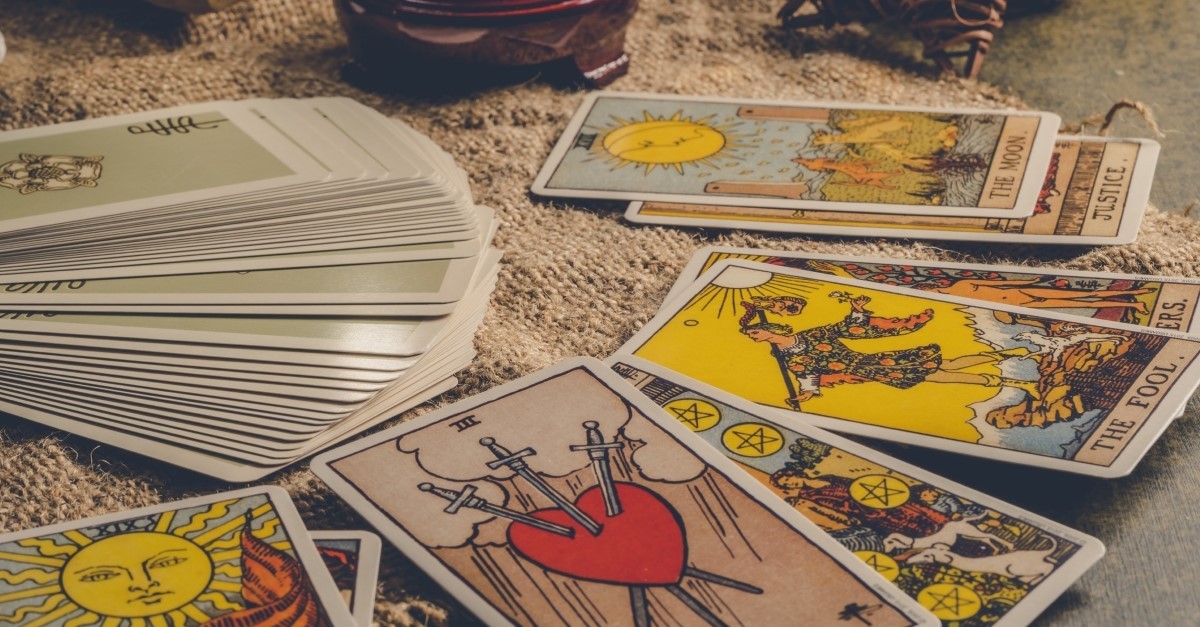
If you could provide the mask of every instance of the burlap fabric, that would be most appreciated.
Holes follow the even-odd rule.
[[[1200,224],[1150,208],[1136,245],[1096,249],[917,243],[908,241],[762,236],[748,233],[631,226],[621,220],[618,204],[541,202],[528,196],[529,184],[583,94],[538,82],[439,100],[380,95],[356,89],[342,80],[340,70],[349,57],[329,0],[250,0],[219,14],[186,17],[130,0],[3,0],[0,27],[9,43],[9,56],[0,67],[0,128],[13,129],[216,99],[341,95],[354,97],[427,133],[468,171],[478,202],[497,208],[501,227],[495,244],[506,251],[500,282],[477,342],[480,358],[461,378],[463,384],[435,404],[446,404],[574,355],[607,356],[653,315],[672,281],[696,247],[710,243],[911,258],[1060,264],[1074,268],[1177,275],[1191,273],[1200,259]],[[937,76],[932,68],[914,60],[894,61],[861,29],[850,27],[828,32],[780,33],[771,17],[776,0],[646,0],[629,31],[632,70],[615,88],[670,93],[984,107],[1018,107],[1022,104],[985,85]],[[0,531],[11,531],[237,487],[12,418],[0,416]],[[377,620],[388,625],[424,624],[463,619],[468,615],[394,550],[387,548]],[[301,464],[268,479],[289,490],[312,529],[363,527],[363,523]]]

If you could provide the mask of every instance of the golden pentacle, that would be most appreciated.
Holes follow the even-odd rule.
[[[721,420],[721,412],[716,406],[704,400],[688,398],[679,398],[671,401],[662,407],[681,423],[694,432],[700,432],[712,428]]]
[[[213,564],[208,554],[192,541],[168,533],[150,532],[135,532],[103,539],[83,547],[63,567],[62,591],[80,607],[103,616],[127,618],[141,618],[159,615],[176,610],[192,602],[208,588],[213,576]]]
[[[890,509],[906,503],[910,497],[909,486],[898,479],[884,475],[866,475],[855,480],[850,486],[850,494],[853,499],[864,506],[876,509]]]
[[[632,164],[643,167],[648,174],[657,168],[672,169],[683,175],[683,165],[695,163],[717,168],[718,159],[737,159],[731,153],[736,152],[738,135],[731,132],[731,127],[715,125],[711,115],[696,119],[684,116],[681,110],[669,117],[656,117],[645,111],[642,119],[626,120],[614,117],[616,124],[605,131],[598,148],[614,166],[614,170]]]
[[[889,581],[893,581],[900,575],[900,566],[893,558],[885,553],[867,550],[854,551],[854,554],[870,566],[878,573]]]
[[[772,426],[763,423],[747,422],[730,427],[722,434],[722,442],[728,450],[740,456],[757,458],[771,455],[777,452],[782,448],[784,441],[782,433]]]
[[[938,618],[944,621],[964,620],[973,616],[981,611],[983,603],[981,597],[973,590],[961,585],[950,583],[936,583],[923,588],[916,596],[917,601]]]

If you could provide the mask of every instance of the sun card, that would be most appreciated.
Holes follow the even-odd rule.
[[[669,302],[716,262],[725,259],[742,259],[840,276],[877,283],[1016,306],[1039,309],[1190,334],[1200,318],[1200,279],[1085,271],[1048,267],[1028,267],[813,254],[760,249],[709,246],[698,250],[663,301]]]
[[[285,491],[272,487],[258,487],[159,505],[0,536],[0,613],[18,624],[139,624],[143,625],[200,624],[217,627],[253,624],[284,624],[295,627],[328,627],[351,624],[351,617]]]
[[[381,543],[378,536],[367,531],[345,530],[315,531],[310,533],[318,552],[328,568],[343,599],[351,610],[356,621],[362,627],[371,627],[373,620],[381,550]]]
[[[779,210],[712,199],[702,204],[656,201],[630,203],[625,216],[631,223],[722,228],[855,237],[878,237],[1081,245],[1117,245],[1135,241],[1148,199],[1160,145],[1151,140],[1090,137],[1060,137],[1055,145],[1053,158],[1032,216],[1020,218],[992,218],[953,216],[928,216],[915,214],[855,213],[842,210]]]
[[[813,624],[860,618],[876,625],[936,624],[935,619],[724,457],[695,439],[688,431],[595,359],[576,358],[315,458],[312,470],[393,543],[487,624],[587,623],[602,620],[624,623]]]
[[[988,458],[1108,478],[1128,475],[1173,418],[1179,415],[1200,379],[1200,339],[1129,325],[907,289],[742,260],[722,260],[665,308],[617,352],[639,356],[759,404],[803,413],[821,427]]]
[[[948,110],[842,103],[795,103],[665,95],[597,92],[586,97],[533,184],[533,192],[545,196],[694,203],[712,202],[781,209],[1008,218],[1028,216],[1033,212],[1047,167],[1060,118],[1050,113],[971,110]]]
[[[609,360],[610,366],[695,434],[736,463],[950,627],[1014,626],[1027,624],[1105,554],[1103,545],[1096,539],[813,426],[802,419],[759,406],[637,357],[621,356]]]

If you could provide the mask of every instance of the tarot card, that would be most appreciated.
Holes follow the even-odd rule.
[[[25,625],[149,625],[186,624],[223,625],[273,624],[315,627],[352,624],[353,620],[286,492],[275,487],[259,487],[191,499],[0,536],[0,611],[8,620]]]
[[[700,204],[655,201],[630,203],[625,218],[636,223],[725,228],[843,236],[880,237],[1083,245],[1113,245],[1134,242],[1148,199],[1160,145],[1150,140],[1091,137],[1060,137],[1032,217],[995,219],[977,217],[908,215],[803,209],[794,211],[717,204],[715,200]]]
[[[634,354],[760,404],[812,415],[817,426],[989,458],[1108,478],[1127,475],[1182,408],[1200,380],[1200,339],[1177,333],[889,286],[742,260],[724,260],[715,265],[678,298],[670,303],[618,352]]]
[[[5,215],[0,221],[0,231],[12,231],[208,198],[221,197],[318,181],[326,175],[322,168],[302,152],[296,151],[289,140],[238,103],[216,102],[2,133],[0,140],[0,191],[5,192]]]
[[[735,462],[949,626],[966,627],[1026,625],[1104,554],[1104,546],[1096,539],[853,442],[808,425],[807,421],[762,407],[636,357],[622,356],[608,360],[612,368],[702,439]]]
[[[533,192],[546,196],[693,203],[718,203],[781,209],[920,215],[1019,218],[1033,213],[1060,119],[1049,113],[951,110],[840,103],[794,103],[644,94],[597,92],[588,95],[556,145],[533,186]]]
[[[315,458],[311,468],[401,550],[488,624],[594,623],[602,620],[620,623],[817,624],[862,617],[874,625],[935,624],[926,613],[729,461],[709,448],[594,359],[575,359]]]
[[[381,548],[379,536],[366,531],[333,530],[309,532],[318,551],[328,568],[343,599],[351,610],[356,621],[362,627],[371,627],[373,618]]]
[[[1041,309],[1165,330],[1190,333],[1197,324],[1200,280],[1191,278],[1092,272],[1050,267],[1029,267],[824,255],[758,249],[710,247],[698,250],[664,300],[669,302],[716,262],[730,257],[824,273],[872,282],[1035,309]]]

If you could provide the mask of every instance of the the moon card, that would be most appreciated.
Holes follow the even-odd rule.
[[[86,625],[157,627],[172,625],[202,625],[208,627],[235,627],[241,625],[288,625],[294,627],[331,627],[352,624],[352,618],[287,495],[280,488],[266,487],[224,493],[0,536],[0,621],[23,625]]]
[[[402,551],[488,624],[829,624],[858,619],[877,626],[935,624],[937,620],[765,488],[696,437],[598,361],[580,358],[568,361],[392,429],[317,457],[312,469]]]
[[[843,103],[796,103],[604,92],[589,94],[564,132],[533,185],[533,191],[544,196],[699,203],[718,203],[777,208],[1006,218],[1032,215],[1050,160],[1059,118],[1049,113],[926,109]]]

